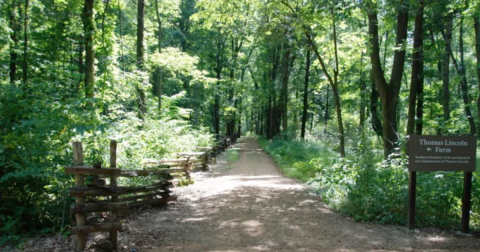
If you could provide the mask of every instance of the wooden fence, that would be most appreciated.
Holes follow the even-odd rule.
[[[75,176],[75,186],[70,189],[70,195],[75,197],[75,205],[71,207],[72,213],[76,215],[76,226],[72,228],[72,233],[77,235],[77,250],[81,251],[85,250],[88,233],[109,232],[109,239],[102,235],[95,237],[96,246],[109,251],[117,249],[118,239],[118,231],[122,231],[122,226],[118,219],[118,212],[146,205],[164,204],[176,200],[177,196],[172,196],[169,188],[174,186],[173,182],[174,178],[183,177],[190,181],[190,172],[198,170],[207,171],[209,162],[214,162],[217,155],[229,147],[232,143],[229,138],[225,138],[215,143],[214,147],[198,147],[199,152],[183,153],[177,153],[179,159],[165,160],[149,160],[145,162],[149,169],[138,169],[134,170],[118,169],[116,164],[117,154],[117,142],[113,140],[110,143],[110,168],[102,168],[100,162],[91,166],[84,166],[82,142],[73,142],[74,166],[66,167],[66,174],[71,174]],[[151,185],[136,187],[122,187],[117,185],[117,178],[122,177],[130,178],[141,176],[156,176],[156,181]],[[99,214],[92,213],[107,213],[106,218],[99,218]]]

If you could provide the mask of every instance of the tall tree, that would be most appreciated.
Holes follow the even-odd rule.
[[[94,0],[85,0],[83,12],[82,16],[82,20],[84,25],[84,41],[86,54],[85,65],[85,76],[84,81],[85,95],[87,99],[91,100],[88,102],[89,106],[93,106],[94,91],[95,89],[94,84],[95,86],[94,56],[94,41],[95,25],[93,16],[94,8]]]
[[[163,79],[163,75],[161,67],[158,66],[155,70],[154,75],[154,84],[156,88],[157,92],[158,101],[157,106],[159,112],[159,114],[162,107],[162,103]],[[155,0],[155,12],[157,20],[158,29],[157,38],[157,44],[158,42],[157,49],[159,53],[160,53],[162,49],[163,33],[163,29],[162,20],[160,16],[160,12],[159,7],[158,0]]]
[[[289,67],[290,65],[290,60],[291,48],[286,42],[284,45],[284,49],[285,51],[283,55],[283,61],[282,66],[283,64],[282,75],[282,84],[280,101],[281,107],[283,132],[287,134],[288,128],[288,86],[290,71]]]
[[[476,60],[477,64],[476,68],[477,72],[477,79],[479,94],[477,100],[477,109],[479,126],[478,127],[480,130],[480,19],[479,14],[475,14],[473,17],[474,22],[475,34],[475,40]]]
[[[18,35],[20,29],[20,25],[18,19],[17,12],[16,14],[17,6],[17,2],[16,0],[12,0],[9,6],[9,24],[11,31],[11,41],[14,42],[10,44],[10,60],[9,73],[10,81],[11,85],[15,85],[16,75],[17,70],[18,52],[17,54],[19,40]]]
[[[423,105],[419,103],[422,101],[423,81],[424,77],[423,76],[423,23],[424,1],[420,0],[418,2],[418,7],[415,19],[413,54],[412,70],[410,86],[407,129],[407,135],[412,135],[414,131],[415,121],[415,109],[417,105],[417,109],[421,109]],[[421,126],[417,128],[417,134],[421,134]],[[420,102],[416,105],[417,97]],[[422,120],[419,117],[418,120]]]
[[[303,98],[303,111],[302,116],[301,135],[301,139],[305,139],[306,124],[308,113],[308,89],[309,83],[311,56],[311,52],[310,48],[307,48],[306,60],[305,75]]]
[[[29,0],[25,0],[25,4],[24,9],[25,9],[24,14],[24,40],[23,55],[23,59],[22,72],[23,70],[22,77],[23,83],[26,87],[27,86],[28,60],[28,53],[27,55],[28,49],[28,23],[29,17],[28,13],[29,5]]]
[[[368,32],[371,47],[370,52],[370,57],[372,66],[373,76],[380,98],[382,106],[383,126],[384,157],[387,158],[389,154],[393,152],[398,140],[397,127],[397,107],[399,100],[399,93],[402,80],[404,65],[405,61],[408,20],[408,0],[402,0],[398,8],[397,18],[396,39],[395,47],[397,48],[394,54],[393,66],[390,80],[388,83],[385,77],[381,64],[380,57],[377,10],[376,2],[366,1],[369,24],[369,28]]]
[[[144,39],[145,15],[145,0],[138,0],[137,5],[137,45],[136,52],[137,62],[137,66],[140,71],[144,71],[145,61],[145,43]],[[145,92],[141,84],[137,84],[136,88],[138,97],[138,108],[139,118],[144,119],[146,112],[146,101]]]
[[[460,85],[461,90],[464,104],[464,108],[467,119],[469,123],[470,129],[470,134],[475,136],[476,132],[476,128],[473,116],[471,111],[470,104],[470,100],[468,92],[468,85],[465,67],[464,60],[464,44],[463,40],[464,32],[464,27],[463,23],[464,19],[463,15],[460,15],[459,40],[459,44],[460,62],[458,63],[453,54],[450,55],[458,73],[461,78]]]
[[[330,8],[332,34],[334,49],[334,66],[332,70],[333,74],[333,79],[329,72],[323,58],[320,54],[313,37],[311,32],[304,26],[305,31],[305,35],[311,46],[321,66],[322,70],[328,81],[332,89],[334,98],[335,108],[339,130],[339,138],[340,142],[339,151],[341,156],[345,158],[345,131],[344,133],[342,114],[338,83],[339,71],[338,45],[337,42],[337,30],[336,17],[334,7]]]

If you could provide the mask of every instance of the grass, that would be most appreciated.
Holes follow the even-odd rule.
[[[226,159],[229,164],[231,164],[239,160],[239,155],[240,157],[238,150],[234,149],[228,149],[226,152]]]

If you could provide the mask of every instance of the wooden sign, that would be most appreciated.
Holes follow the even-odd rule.
[[[415,135],[410,137],[409,144],[409,171],[468,171],[473,172],[476,168],[476,138],[471,136],[423,136]]]
[[[416,193],[416,183],[417,171],[464,171],[464,190],[462,200],[462,211],[461,228],[462,232],[469,233],[469,223],[471,206],[472,174],[476,168],[476,138],[471,136],[428,136],[414,135],[410,137],[408,148],[409,158],[409,205],[407,222],[410,229],[414,229],[415,217]]]

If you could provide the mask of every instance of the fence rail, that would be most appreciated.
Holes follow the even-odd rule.
[[[110,168],[103,168],[100,163],[90,166],[84,166],[84,161],[82,142],[73,142],[74,165],[65,168],[65,173],[75,175],[75,186],[70,189],[70,195],[75,197],[75,204],[71,207],[71,211],[76,217],[76,226],[72,228],[72,233],[77,235],[77,251],[85,250],[88,233],[109,232],[109,239],[102,235],[94,237],[96,244],[102,248],[109,250],[117,250],[118,240],[118,231],[122,231],[122,224],[117,220],[119,212],[146,205],[166,204],[170,201],[175,201],[178,197],[171,194],[170,188],[174,186],[174,179],[179,177],[190,180],[190,173],[197,170],[208,171],[208,164],[215,161],[216,156],[221,152],[229,148],[232,142],[229,138],[222,138],[212,147],[198,147],[196,152],[177,153],[178,159],[162,160],[145,160],[144,165],[152,166],[147,169],[119,169],[116,164],[117,154],[117,142],[113,140],[110,143]],[[119,177],[127,178],[155,176],[157,182],[144,186],[118,186],[117,181]],[[104,213],[108,213],[108,218],[100,218],[94,213]]]

